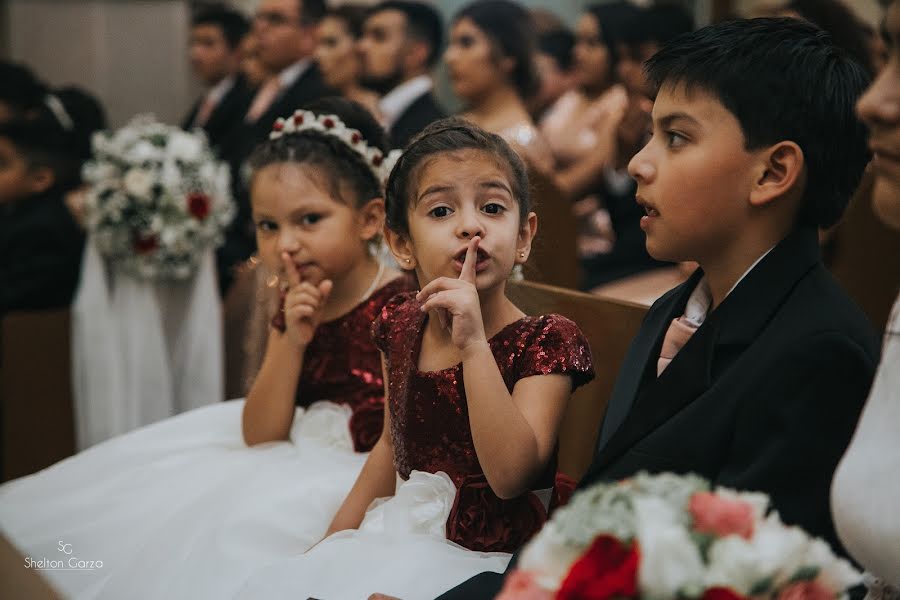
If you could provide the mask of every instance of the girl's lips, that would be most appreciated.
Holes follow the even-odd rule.
[[[478,257],[480,258],[476,261],[475,268],[476,273],[484,271],[488,266],[490,259],[489,257],[484,258]],[[455,259],[453,263],[455,269],[458,273],[462,271],[464,260]]]

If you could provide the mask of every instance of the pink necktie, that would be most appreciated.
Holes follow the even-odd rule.
[[[683,317],[680,317],[673,320],[665,335],[658,363],[657,369],[658,377],[663,372],[672,360],[686,343],[697,329],[697,328]]]
[[[245,117],[245,121],[249,123],[254,123],[267,111],[274,101],[280,90],[281,86],[279,77],[272,77],[263,85],[257,93]]]

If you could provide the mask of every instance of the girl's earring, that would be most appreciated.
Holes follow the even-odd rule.
[[[519,254],[521,258],[525,258],[525,252],[520,252],[520,254]]]
[[[411,259],[410,258],[406,258],[405,261],[408,265],[411,261]]]

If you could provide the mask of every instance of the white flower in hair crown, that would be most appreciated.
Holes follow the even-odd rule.
[[[288,134],[296,133],[306,130],[318,131],[338,138],[351,149],[362,157],[382,186],[385,184],[392,169],[403,152],[394,149],[385,156],[379,148],[369,146],[360,131],[348,127],[337,115],[317,115],[312,112],[304,110],[296,110],[289,118],[278,118],[275,122],[269,137],[273,140]]]

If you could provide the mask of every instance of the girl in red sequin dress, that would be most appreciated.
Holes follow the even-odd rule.
[[[44,573],[67,598],[225,598],[258,567],[304,549],[321,539],[382,430],[384,390],[380,353],[370,336],[371,324],[391,296],[416,288],[413,279],[375,259],[367,248],[384,226],[383,179],[386,169],[372,159],[385,150],[383,131],[367,112],[342,101],[327,101],[318,110],[339,115],[327,132],[324,118],[304,113],[322,127],[293,129],[259,147],[253,159],[252,204],[261,264],[283,282],[282,306],[271,325],[265,358],[246,401],[218,403],[174,417],[96,446],[45,471],[0,487],[0,528],[27,556],[66,561],[58,545],[70,548],[79,559],[103,562],[103,567],[93,571],[53,570]],[[340,121],[360,130],[358,140]]]
[[[526,262],[538,221],[529,207],[528,184],[522,162],[503,140],[461,120],[450,119],[433,124],[411,143],[390,176],[387,192],[387,242],[400,265],[415,272],[422,291],[398,295],[385,306],[373,326],[373,336],[382,352],[388,384],[384,428],[353,488],[328,529],[332,534],[306,553],[264,570],[248,580],[239,598],[364,598],[375,591],[406,599],[432,598],[480,571],[503,571],[509,558],[545,521],[553,493],[557,433],[571,390],[593,378],[588,344],[576,325],[560,315],[526,316],[505,296],[505,285],[515,265]]]

